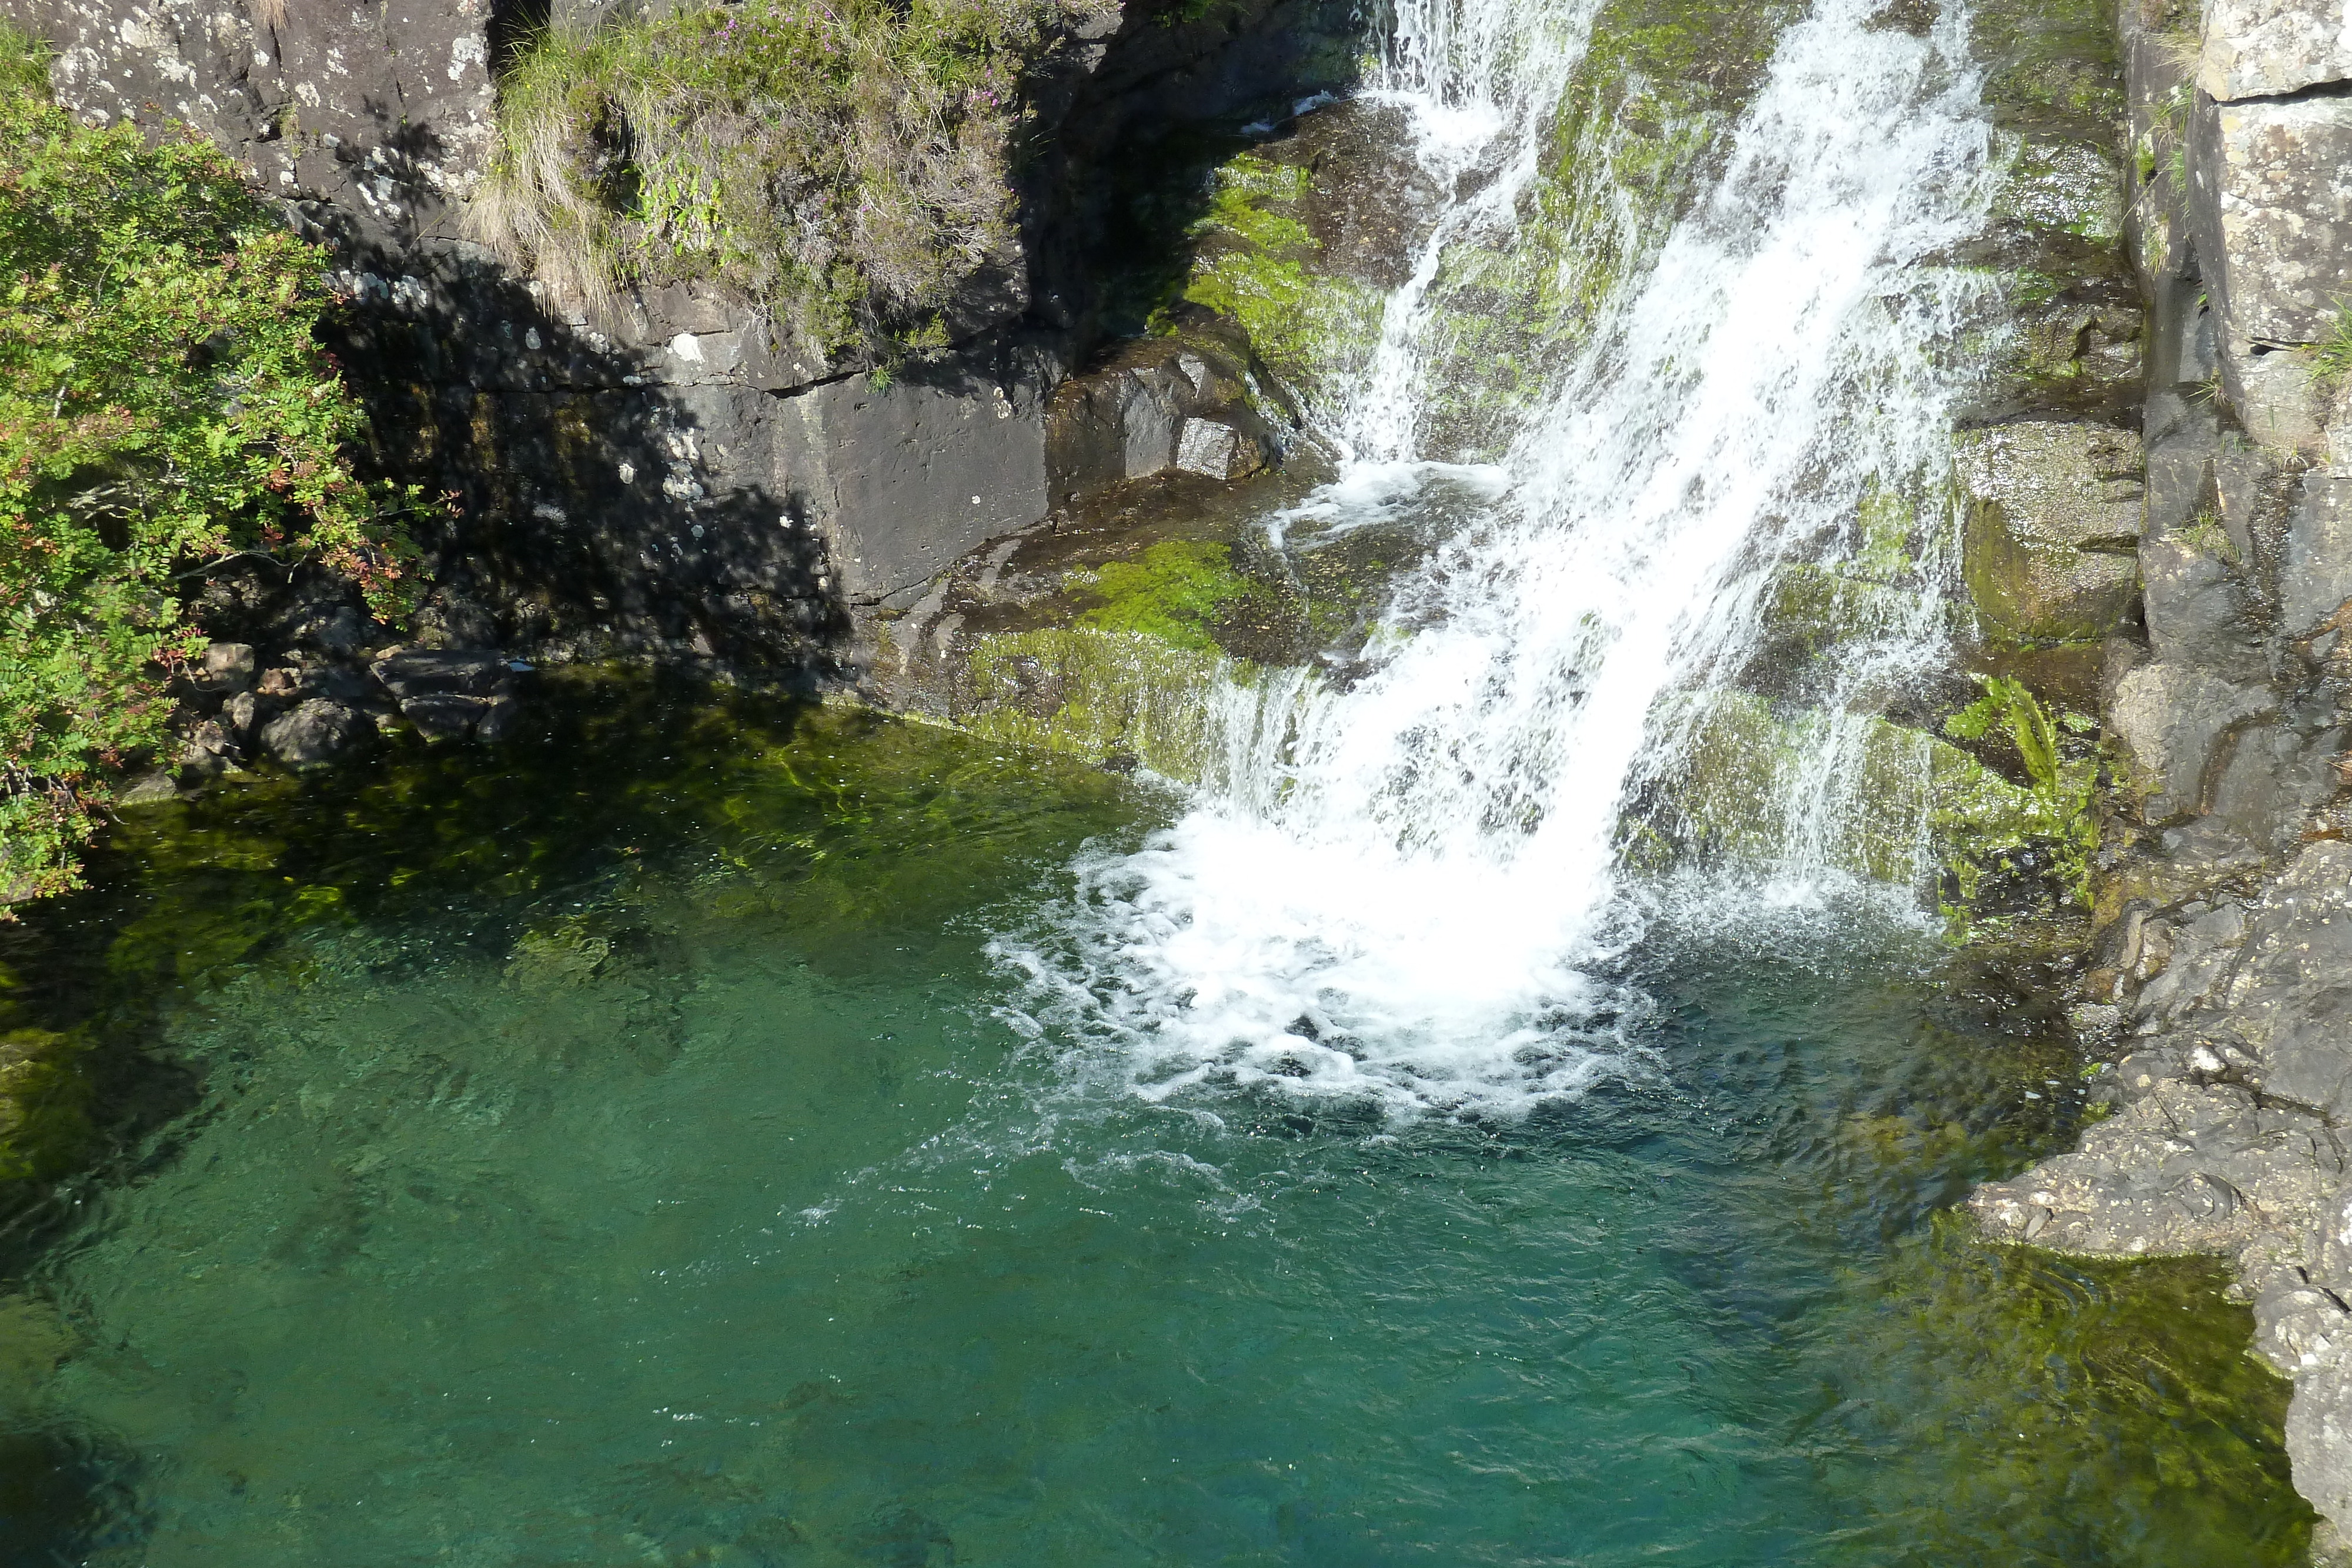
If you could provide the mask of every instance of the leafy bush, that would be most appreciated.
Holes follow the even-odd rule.
[[[358,580],[379,614],[404,610],[405,545],[395,520],[404,497],[376,492],[354,477],[341,451],[362,415],[313,341],[312,329],[331,302],[322,252],[299,240],[240,182],[226,157],[188,131],[151,144],[134,126],[86,129],[47,102],[38,52],[18,34],[0,34],[0,907],[78,885],[77,851],[108,798],[108,779],[126,762],[163,744],[173,709],[169,678],[205,643],[180,595],[211,566],[246,556],[319,562]]]
[[[708,277],[732,284],[819,344],[944,342],[937,316],[963,284],[1007,251],[1013,234],[1010,164],[1023,71],[1046,47],[1064,8],[1099,0],[750,0],[660,16],[615,19],[593,31],[551,27],[532,41],[500,83],[499,153],[471,211],[478,235],[540,277],[568,304],[599,307],[625,282]]]

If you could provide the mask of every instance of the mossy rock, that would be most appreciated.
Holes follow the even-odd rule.
[[[1139,766],[1180,781],[1206,778],[1218,737],[1211,695],[1221,684],[1247,684],[1257,672],[1213,650],[1180,646],[1149,632],[1078,627],[984,635],[969,650],[962,685],[951,716],[957,727],[977,736],[1021,747],[1060,752],[1121,769]]]
[[[1989,876],[2020,855],[2051,851],[2080,837],[2090,802],[2083,792],[2014,784],[1942,737],[1874,717],[1858,718],[1841,749],[1843,765],[1830,779],[1813,779],[1813,764],[1834,740],[1819,713],[1784,718],[1751,693],[1715,693],[1691,716],[1681,772],[1664,788],[1645,825],[1649,841],[1635,843],[1633,858],[1657,871],[1683,854],[1766,872],[1791,851],[1785,805],[1802,789],[1832,788],[1842,794],[1832,806],[1837,833],[1823,857],[1832,868],[1882,882],[1915,884],[1924,876],[1958,888],[1963,902],[1973,898]]]
[[[2097,638],[2116,627],[2129,612],[2137,587],[2137,550],[2144,486],[2144,461],[2137,434],[2107,426],[2036,422],[1962,434],[1955,450],[1967,499],[1962,570],[1972,601],[1988,626],[2009,638],[2041,642],[2074,642]]]

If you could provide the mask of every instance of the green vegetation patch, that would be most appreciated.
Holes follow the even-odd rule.
[[[191,131],[150,141],[134,126],[87,129],[43,99],[37,51],[16,33],[0,36],[0,916],[8,905],[78,885],[78,856],[122,765],[163,745],[173,711],[171,674],[205,643],[182,595],[210,567],[244,557],[318,562],[356,579],[379,614],[404,611],[410,549],[400,524],[415,494],[373,488],[353,476],[342,449],[362,429],[362,412],[312,339],[330,304],[324,252],[288,234],[278,215],[245,189],[228,159]]]
[[[1284,380],[1313,398],[1319,388],[1337,386],[1378,340],[1383,299],[1381,291],[1322,266],[1321,246],[1297,212],[1314,190],[1311,171],[1244,152],[1216,169],[1212,205],[1192,229],[1197,256],[1182,298],[1233,319],[1244,329],[1255,352]]]
[[[1135,561],[1114,561],[1072,577],[1071,587],[1102,601],[1079,616],[1080,624],[1106,631],[1145,634],[1181,649],[1212,653],[1216,647],[1210,630],[1228,608],[1263,591],[1232,567],[1230,547],[1214,542],[1171,540],[1151,546]]]
[[[1213,692],[1222,682],[1246,683],[1255,678],[1255,668],[1207,647],[1178,644],[1147,632],[1084,626],[995,634],[982,638],[969,653],[965,691],[956,705],[955,723],[972,734],[1013,746],[1063,753],[1095,762],[1122,759],[1174,779],[1195,782],[1207,777],[1216,737]]]
[[[616,17],[592,30],[556,26],[535,37],[500,84],[498,153],[473,209],[481,236],[529,267],[565,301],[598,305],[626,283],[702,277],[729,283],[824,350],[862,342],[901,351],[945,346],[940,314],[987,267],[1016,262],[1011,173],[1024,70],[1048,46],[1073,0],[751,0],[662,15]]]

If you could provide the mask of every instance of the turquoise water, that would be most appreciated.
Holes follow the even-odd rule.
[[[2009,987],[1897,922],[1822,913],[1655,932],[1625,962],[1624,1064],[1582,1098],[1513,1120],[1395,1122],[1348,1104],[1214,1092],[1156,1105],[1094,1087],[1082,1046],[1030,1024],[991,936],[1048,928],[1069,857],[1088,839],[1137,841],[1175,802],[1131,782],[860,716],[629,686],[583,687],[549,737],[497,756],[415,749],[354,773],[252,788],[125,824],[100,893],[16,936],[6,956],[53,1022],[79,1021],[151,1100],[137,1144],[62,1199],[1,1305],[7,1561],[180,1568],[425,1564],[2227,1564],[2294,1562],[2308,1529],[2277,1444],[2284,1391],[2242,1354],[2248,1324],[2202,1268],[2088,1269],[1979,1246],[1940,1209],[2071,1134],[2074,1063],[2059,1030]]]

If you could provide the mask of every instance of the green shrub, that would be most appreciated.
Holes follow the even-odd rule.
[[[355,478],[340,451],[362,416],[311,336],[330,301],[321,251],[299,240],[240,182],[226,157],[189,131],[150,143],[134,126],[86,129],[44,100],[33,47],[18,34],[0,33],[0,907],[78,885],[77,854],[120,767],[163,744],[173,709],[169,676],[205,643],[181,595],[210,566],[244,556],[320,562],[356,579],[379,613],[403,609],[406,548],[394,518],[405,497],[378,493]]]
[[[863,340],[887,347],[939,336],[936,316],[992,259],[1009,259],[1014,227],[1010,167],[1024,74],[1070,0],[750,0],[656,17],[617,18],[592,31],[552,27],[532,40],[500,83],[498,153],[471,212],[478,235],[533,271],[565,304],[598,308],[625,283],[700,277],[725,281],[827,350]]]

